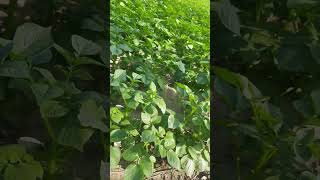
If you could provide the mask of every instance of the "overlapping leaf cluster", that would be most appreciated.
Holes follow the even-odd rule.
[[[112,106],[110,110],[111,120],[111,130],[110,134],[111,142],[111,169],[117,168],[120,163],[125,169],[125,179],[140,179],[151,176],[162,159],[173,168],[185,171],[188,176],[192,176],[200,172],[209,171],[210,136],[209,101],[209,2],[203,1],[181,1],[177,0],[171,1],[149,1],[139,0],[135,1],[111,0],[111,102]]]
[[[65,174],[66,162],[68,161],[70,153],[77,151],[83,151],[85,145],[95,132],[103,134],[107,132],[105,106],[106,100],[105,96],[93,88],[88,87],[85,83],[93,80],[94,76],[92,72],[92,68],[96,68],[100,71],[105,71],[107,67],[105,63],[105,50],[103,42],[94,42],[83,37],[75,34],[68,38],[67,42],[61,46],[55,43],[53,36],[52,29],[40,26],[34,23],[25,23],[18,27],[12,40],[1,39],[0,43],[1,57],[0,69],[1,83],[1,103],[10,105],[7,99],[14,97],[16,101],[22,104],[24,109],[28,111],[35,111],[39,115],[42,122],[36,122],[38,116],[34,116],[32,120],[37,123],[43,124],[46,129],[49,136],[43,143],[35,139],[38,137],[27,137],[22,139],[21,145],[3,145],[0,149],[0,179],[6,180],[21,179],[29,180],[44,179],[63,179]],[[99,25],[99,21],[103,31],[103,24],[101,17],[96,17],[84,19],[83,28],[96,33],[102,31],[94,29]],[[23,123],[28,116],[24,115],[18,122]],[[94,27],[86,25],[88,22],[96,23]],[[13,108],[16,114],[21,114],[17,108]],[[26,148],[33,153],[32,155],[26,152]],[[3,117],[6,112],[5,110],[0,112]],[[17,115],[11,114],[12,120]],[[66,47],[72,47],[68,51]],[[26,144],[30,146],[22,146]],[[3,121],[7,120],[5,117]]]
[[[236,178],[253,179],[269,179],[277,180],[310,179],[314,180],[319,178],[319,117],[319,44],[319,2],[310,0],[287,0],[283,1],[265,0],[249,1],[245,2],[237,1],[221,0],[213,3],[213,8],[219,20],[213,32],[218,34],[217,42],[217,60],[213,67],[215,74],[214,88],[218,98],[222,100],[227,107],[228,114],[224,115],[217,113],[217,121],[225,125],[225,131],[231,131],[233,139],[231,143],[235,150],[232,155],[234,160]]]

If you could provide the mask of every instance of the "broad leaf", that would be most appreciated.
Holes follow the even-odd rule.
[[[72,147],[80,151],[83,151],[83,148],[85,144],[90,138],[94,132],[94,130],[87,128],[80,127],[72,125],[66,125],[60,129],[59,130],[58,138],[57,139],[59,144]]]
[[[68,110],[67,108],[62,105],[57,101],[46,101],[40,105],[40,111],[43,118],[57,118],[62,117],[67,114]]]
[[[221,21],[224,25],[227,28],[234,33],[240,36],[240,22],[237,12],[238,14],[238,9],[231,4],[229,0],[222,0],[224,1],[215,2],[214,7]]]
[[[143,172],[146,177],[150,177],[153,173],[154,169],[153,167],[154,165],[152,161],[147,156],[143,156],[145,157],[141,157],[143,158],[141,159],[139,164],[142,169]]]
[[[165,148],[169,150],[170,149],[174,149],[176,145],[176,142],[174,136],[172,132],[167,132],[167,133],[164,139],[165,140],[164,145]]]
[[[31,163],[20,163],[16,165],[10,165],[5,169],[4,176],[4,180],[35,180],[39,178],[42,179],[43,177],[44,172],[42,167],[40,163],[38,162],[33,162]]]
[[[52,84],[56,83],[56,79],[54,77],[51,72],[46,69],[40,68],[33,68],[36,70],[51,84]]]
[[[110,110],[111,119],[115,122],[117,123],[121,123],[120,122],[124,117],[123,113],[116,107],[112,107]]]
[[[178,156],[173,150],[169,150],[167,153],[167,160],[171,167],[172,165],[172,167],[177,169],[180,170],[180,160]]]
[[[179,123],[180,124],[178,119],[177,118],[176,119],[174,115],[169,115],[168,120],[168,128],[175,129],[179,127]]]
[[[142,133],[141,137],[141,141],[144,142],[154,142],[156,138],[155,133],[151,130],[144,130]]]
[[[316,1],[312,0],[288,0],[287,3],[287,7],[290,8],[298,7],[302,5],[313,5],[317,3]]]
[[[14,78],[22,78],[29,79],[30,77],[30,71],[28,65],[25,61],[5,61],[0,67],[0,76],[2,76]]]
[[[78,35],[72,35],[71,39],[72,41],[72,45],[73,47],[79,55],[93,55],[97,54],[101,51],[101,47],[95,43],[82,37]]]
[[[136,145],[129,147],[130,148],[124,150],[123,155],[123,159],[127,161],[134,161],[140,157],[144,156],[145,154],[145,150],[143,148],[143,144],[136,144]]]
[[[78,119],[80,120],[81,125],[86,127],[90,127],[101,130],[103,132],[107,132],[108,129],[106,123],[106,113],[101,105],[99,108],[94,100],[89,100],[84,102],[83,102],[81,106],[80,111],[78,115]]]
[[[121,152],[119,147],[117,147],[111,146],[110,149],[110,168],[113,169],[117,167],[120,161],[121,156]]]
[[[142,111],[141,116],[141,120],[146,124],[150,124],[151,116],[151,115],[147,113],[143,113]]]
[[[180,62],[177,62],[177,65],[180,71],[184,73],[185,73],[185,65],[186,64],[182,63],[182,61],[178,61]]]
[[[143,175],[143,171],[140,165],[135,164],[131,164],[125,169],[124,176],[124,180],[142,180],[144,179]]]
[[[110,133],[110,141],[113,142],[117,142],[121,141],[125,139],[127,135],[126,131],[119,129],[115,129],[117,130],[112,130]]]
[[[17,28],[16,32],[13,39],[13,47],[12,51],[17,54],[19,54],[25,56],[31,56],[40,53],[44,50],[48,49],[49,48],[53,45],[53,41],[51,37],[51,28],[45,28],[40,26],[33,23],[25,23]]]
[[[188,159],[185,166],[184,170],[185,170],[187,176],[192,177],[193,174],[195,170],[195,162],[191,159],[188,158]]]
[[[162,98],[158,97],[160,98],[157,98],[154,100],[155,104],[159,107],[162,113],[165,114],[166,110],[166,106],[165,102]]]

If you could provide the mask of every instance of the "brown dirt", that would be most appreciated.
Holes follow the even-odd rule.
[[[147,180],[192,180],[188,177],[184,174],[184,173],[176,171],[177,170],[167,169],[165,170],[159,170],[155,172],[152,176],[146,179]],[[111,172],[110,176],[111,180],[123,180],[124,178],[124,169],[120,169],[119,167],[119,169],[111,171]]]

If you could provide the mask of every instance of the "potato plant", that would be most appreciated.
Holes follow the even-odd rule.
[[[183,1],[177,0],[171,1],[167,0],[159,1],[152,0],[148,1],[140,0],[135,1],[123,0],[111,0],[111,44],[110,48],[111,54],[110,66],[111,70],[110,83],[111,87],[110,108],[110,161],[111,171],[120,166],[125,167],[124,175],[126,180],[136,180],[151,176],[160,164],[184,172],[191,178],[201,172],[209,172],[210,154],[210,129],[209,52],[209,1]]]
[[[47,179],[45,180],[89,178],[73,173],[85,163],[75,164],[73,158],[85,157],[88,150],[88,145],[95,147],[95,153],[103,153],[102,157],[96,161],[94,167],[88,167],[89,172],[96,167],[97,173],[88,177],[98,179],[100,163],[107,160],[108,152],[106,137],[108,131],[106,109],[106,84],[103,79],[98,81],[100,72],[105,79],[107,69],[105,40],[104,39],[104,23],[102,14],[92,5],[96,2],[81,2],[85,4],[72,5],[73,11],[83,9],[82,5],[86,5],[87,14],[78,14],[78,19],[74,20],[75,14],[62,14],[66,17],[71,19],[63,20],[74,25],[68,32],[61,29],[67,29],[67,25],[62,23],[61,19],[55,23],[49,27],[40,25],[35,22],[25,22],[16,27],[13,32],[6,32],[9,38],[0,38],[0,96],[1,116],[0,135],[0,180],[30,180]],[[56,12],[45,12],[58,14],[56,10],[61,7],[60,1],[55,1],[52,9]],[[13,16],[10,23],[15,24]],[[106,175],[106,168],[101,171]],[[105,86],[101,90],[101,84]],[[96,157],[91,156],[93,161]],[[81,30],[81,33],[74,33]]]
[[[226,111],[216,111],[214,121],[217,126],[230,135],[223,143],[232,148],[230,156],[225,159],[231,160],[230,165],[224,167],[226,174],[218,173],[216,178],[245,179],[289,180],[304,179],[312,180],[319,179],[319,66],[319,2],[310,0],[276,0],[236,1],[222,0],[213,2],[212,12],[219,21],[216,21],[215,26],[212,30],[216,35],[215,56],[216,60],[212,65],[214,81],[215,98],[220,99],[221,103],[213,106],[226,107]],[[218,168],[222,164],[230,163],[226,161],[214,165]]]

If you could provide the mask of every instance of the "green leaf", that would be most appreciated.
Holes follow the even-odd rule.
[[[165,158],[167,155],[167,151],[163,145],[159,145],[158,149],[159,147],[159,151],[161,158]]]
[[[4,145],[0,147],[0,164],[3,163],[11,162],[12,163],[16,163],[22,161],[23,157],[27,154],[26,151],[26,150],[22,145],[16,144],[12,144],[10,145]]]
[[[37,54],[33,55],[28,57],[27,60],[29,62],[33,65],[37,65],[49,63],[53,56],[51,50],[52,49],[46,49],[42,51]]]
[[[315,133],[313,128],[303,128],[299,130],[298,130],[296,134],[295,139],[293,146],[294,152],[297,157],[302,160],[307,161],[311,159],[312,158],[312,154],[309,147],[308,146],[314,139],[314,133]]]
[[[50,84],[52,84],[56,83],[56,80],[50,71],[46,70],[47,69],[39,68],[35,67],[34,69],[38,71]]]
[[[67,108],[63,106],[57,101],[46,101],[40,105],[40,111],[43,118],[57,118],[62,117],[67,114],[68,110]]]
[[[59,130],[58,138],[57,139],[59,144],[72,147],[80,151],[83,151],[83,147],[84,145],[90,138],[94,132],[94,130],[87,128],[80,127],[73,125],[67,124],[69,125],[66,125],[60,129]]]
[[[260,99],[263,97],[261,93],[253,83],[248,80],[249,79],[237,73],[232,72],[224,68],[218,67],[217,66],[213,68],[214,72],[218,77],[236,87],[240,89],[242,94],[249,100],[255,100]]]
[[[143,156],[145,157],[142,157],[139,164],[142,169],[143,172],[146,177],[150,177],[153,173],[154,169],[154,165],[152,161],[147,156]]]
[[[195,170],[195,163],[192,159],[188,158],[186,162],[186,164],[184,170],[185,171],[187,176],[192,177],[193,174]]]
[[[143,113],[142,111],[141,116],[141,120],[146,124],[150,124],[151,116],[151,115],[147,113]]]
[[[182,63],[182,61],[178,61],[180,62],[177,62],[177,65],[180,71],[184,73],[185,73],[185,65],[186,64]]]
[[[94,100],[89,100],[84,102],[81,105],[80,111],[78,115],[78,119],[80,120],[81,125],[86,127],[90,127],[101,130],[103,132],[107,132],[108,129],[106,123],[106,113],[101,105],[99,108]]]
[[[56,44],[54,44],[54,47],[57,51],[59,53],[64,57],[68,64],[73,64],[75,62],[75,58],[73,54],[70,52],[66,50],[62,47]]]
[[[281,177],[278,175],[275,176],[270,176],[265,179],[266,180],[281,180],[279,178]]]
[[[312,173],[308,171],[303,171],[305,172],[302,172],[298,178],[300,180],[317,180],[318,178]]]
[[[134,161],[140,157],[142,157],[144,155],[145,151],[143,148],[143,144],[137,144],[133,146],[132,146],[127,149],[124,150],[123,155],[123,159],[127,161]]]
[[[5,45],[0,47],[0,59],[1,61],[8,57],[12,49],[13,45],[10,41],[9,43]]]
[[[206,150],[203,151],[205,157],[207,161],[210,161],[210,153]]]
[[[172,150],[169,150],[167,153],[167,160],[170,166],[179,170],[180,170],[180,160],[176,153]]]
[[[120,44],[119,47],[120,48],[125,51],[132,52],[132,49],[126,44]]]
[[[294,45],[288,44],[282,44],[278,51],[278,57],[277,55],[278,65],[281,70],[286,70],[292,72],[305,72],[313,69],[317,65],[316,61],[314,61],[311,53],[309,48],[308,46],[301,43],[301,44]],[[291,38],[287,38],[282,41],[287,42],[293,41],[296,39]],[[305,61],[300,61],[301,59],[305,59]]]
[[[199,172],[210,171],[210,169],[208,161],[205,160],[202,156],[203,155],[200,155],[197,162],[197,169]]]
[[[191,146],[189,146],[188,149],[189,154],[190,154],[193,159],[197,159],[197,151]]]
[[[101,47],[95,43],[82,37],[78,35],[72,35],[71,39],[73,48],[74,48],[79,55],[94,55],[98,54],[101,50]]]
[[[20,163],[16,165],[7,165],[9,166],[5,169],[4,176],[4,180],[33,180],[42,179],[43,177],[44,172],[42,167],[40,163],[38,162],[33,162],[31,163]]]
[[[112,130],[110,133],[110,141],[113,142],[119,142],[125,139],[127,135],[126,131],[119,129],[114,129],[116,130]]]
[[[127,77],[126,72],[126,70],[120,69],[116,69],[113,76],[113,79],[118,79],[122,81],[125,81],[126,79],[126,75]]]
[[[81,90],[76,87],[74,82],[61,82],[60,80],[59,85],[59,87],[63,88],[63,90],[67,96],[76,95],[81,93]]]
[[[165,142],[164,143],[164,147],[169,150],[170,149],[174,149],[176,145],[175,139],[173,133],[171,132],[167,132],[165,138],[164,137]]]
[[[174,129],[178,128],[180,123],[179,124],[179,120],[177,118],[176,119],[174,115],[170,114],[168,118],[168,128]]]
[[[120,122],[124,117],[123,113],[116,107],[112,107],[110,110],[111,119],[115,122],[117,123],[121,123]]]
[[[110,168],[113,169],[117,167],[120,161],[121,157],[121,153],[120,148],[112,146],[110,148]]]
[[[153,81],[152,83],[151,81],[150,85],[150,89],[154,92],[158,91],[157,90],[156,86]]]
[[[290,8],[298,7],[302,5],[312,5],[317,4],[317,2],[313,0],[288,0],[287,3],[287,7]]]
[[[78,66],[81,65],[95,65],[103,67],[106,67],[104,64],[94,59],[87,57],[79,57],[75,62],[74,60],[74,64]]]
[[[132,74],[133,79],[137,80],[142,78],[142,76],[134,72]]]
[[[215,2],[214,5],[215,10],[217,13],[219,17],[219,18],[225,27],[234,33],[240,36],[240,21],[237,13],[238,13],[239,10],[231,4],[229,0],[222,0],[224,1]]]
[[[117,47],[118,46],[112,45],[110,46],[110,50],[113,56],[114,55],[119,55],[123,53],[122,49]]]
[[[161,138],[162,137],[166,134],[166,132],[164,128],[160,126],[158,129],[158,134]]]
[[[137,102],[144,103],[142,94],[139,92],[138,91],[135,95],[134,100]]]
[[[313,44],[309,46],[310,50],[311,53],[313,58],[315,59],[318,64],[320,64],[320,45],[318,44]]]
[[[135,164],[131,164],[125,169],[124,176],[124,180],[142,180],[144,179],[143,175],[143,171],[140,165]]]
[[[28,57],[39,53],[53,46],[53,41],[51,37],[51,28],[45,28],[33,23],[25,23],[17,28],[16,32],[13,39],[13,47],[12,51],[16,54],[17,54]]]
[[[310,149],[312,153],[315,158],[320,158],[320,147],[319,143],[311,143],[309,144],[308,145],[308,146]]]
[[[151,155],[149,158],[149,160],[153,163],[157,162],[156,161],[156,158],[155,157]]]
[[[15,78],[22,78],[27,79],[31,78],[30,73],[30,71],[28,65],[25,61],[5,61],[0,67],[0,76]]]
[[[155,133],[151,130],[144,130],[142,133],[141,137],[141,141],[144,142],[154,142],[156,138]]]
[[[98,32],[102,32],[106,29],[104,29],[104,25],[103,20],[98,21],[98,19],[94,18],[88,18],[84,19],[81,27],[82,29],[86,29]],[[100,22],[101,21],[103,22]]]
[[[176,151],[175,151],[179,158],[180,157],[181,157],[185,155],[186,153],[187,155],[187,146],[184,144],[178,143],[176,147]]]
[[[201,85],[208,85],[209,83],[209,79],[207,74],[203,73],[199,73],[197,77],[197,78],[196,82]]]
[[[313,90],[311,93],[311,95],[310,95],[312,100],[313,106],[314,109],[317,114],[320,114],[320,91],[318,88],[317,90]]]
[[[166,110],[166,106],[165,101],[161,98],[159,97],[155,99],[154,102],[160,109],[163,114],[165,114]]]
[[[18,139],[18,143],[24,145],[27,149],[28,147],[26,146],[40,146],[44,145],[43,143],[35,138],[29,137],[21,137]]]
[[[161,123],[161,116],[153,116],[151,119],[151,123],[153,124],[157,124]]]
[[[71,77],[71,78],[75,78],[81,80],[87,81],[90,80],[94,80],[94,76],[93,78],[92,76],[88,71],[83,68],[78,68],[80,69],[77,69],[73,71],[72,70]]]
[[[46,84],[42,83],[35,83],[31,85],[31,90],[32,88],[33,93],[35,96],[38,103],[38,105],[40,105],[45,102],[61,96],[64,94],[64,90],[59,87],[56,86],[50,87]]]

